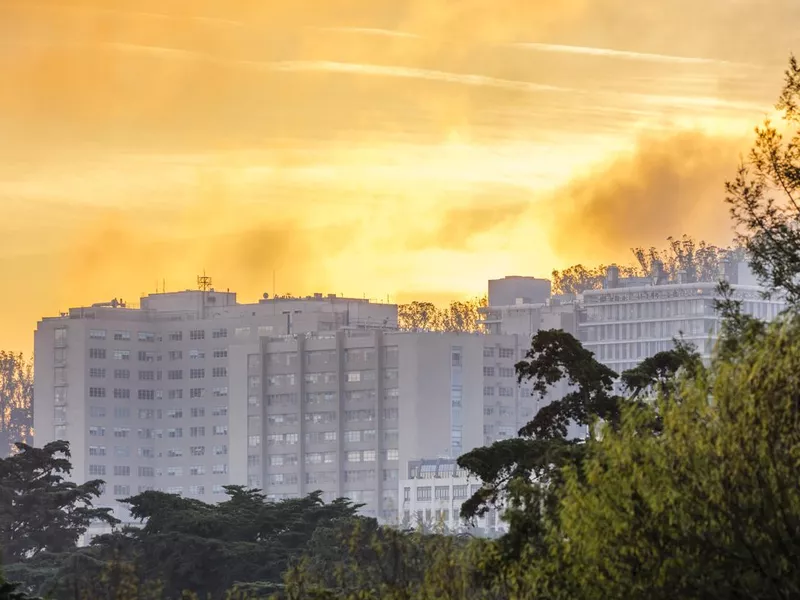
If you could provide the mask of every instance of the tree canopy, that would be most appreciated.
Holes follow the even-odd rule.
[[[32,439],[33,415],[33,368],[32,361],[28,360],[20,353],[0,351],[0,458],[16,451],[15,442],[31,443]]]
[[[439,308],[431,302],[416,301],[398,306],[398,324],[400,329],[406,331],[432,331],[466,333],[473,333],[483,331],[479,309],[487,305],[488,299],[484,297],[465,301],[454,301],[446,308]]]

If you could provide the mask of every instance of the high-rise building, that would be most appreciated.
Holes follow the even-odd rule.
[[[704,359],[709,360],[719,333],[721,318],[715,307],[715,301],[719,300],[718,284],[713,282],[687,282],[680,272],[675,280],[669,281],[658,271],[649,278],[620,279],[618,269],[610,266],[604,290],[587,290],[583,295],[583,312],[579,326],[579,337],[584,346],[595,354],[598,360],[619,373],[634,367],[643,360],[659,352],[673,349],[676,337],[693,344]],[[735,300],[742,301],[742,311],[764,320],[773,320],[786,306],[780,299],[765,299],[746,263],[723,263],[723,274],[731,285]]]
[[[513,436],[537,409],[529,387],[516,385],[514,365],[527,350],[528,338],[456,333],[369,331],[358,330],[275,337],[231,348],[230,458],[232,482],[261,488],[273,499],[296,497],[319,489],[327,500],[343,496],[364,504],[363,514],[394,522],[398,514],[398,481],[408,462],[431,456],[454,458],[478,446]]]
[[[98,478],[107,482],[100,504],[113,507],[117,516],[127,520],[127,512],[116,500],[149,489],[177,492],[210,500],[223,498],[223,486],[232,482],[231,448],[241,441],[233,435],[243,428],[230,417],[241,412],[240,405],[247,406],[248,395],[233,398],[231,373],[241,368],[230,360],[237,346],[257,342],[262,336],[293,335],[310,332],[397,327],[397,306],[321,295],[303,299],[265,299],[255,304],[238,304],[235,294],[210,290],[155,294],[143,298],[138,309],[117,301],[72,309],[58,317],[42,319],[35,334],[35,442],[39,445],[61,438],[71,442],[73,478],[79,481]]]

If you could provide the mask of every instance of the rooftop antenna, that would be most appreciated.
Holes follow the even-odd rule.
[[[212,279],[209,275],[208,277],[204,269],[203,275],[197,277],[197,281],[198,289],[205,292],[209,291],[212,285]]]

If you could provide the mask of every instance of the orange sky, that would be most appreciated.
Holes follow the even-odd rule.
[[[19,0],[0,3],[0,201],[5,209],[0,226],[0,347],[30,352],[36,319],[73,306],[118,297],[134,300],[166,279],[167,289],[187,288],[202,269],[247,300],[271,290],[274,269],[279,293],[332,292],[386,299],[441,298],[481,294],[488,278],[511,274],[547,275],[555,266],[627,259],[631,244],[661,244],[667,236],[686,233],[724,243],[731,236],[722,191],[757,123],[771,110],[800,17],[796,0],[650,0],[460,0]]]

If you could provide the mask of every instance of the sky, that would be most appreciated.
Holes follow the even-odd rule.
[[[482,295],[488,279],[510,274],[548,276],[554,267],[629,260],[631,245],[663,245],[668,236],[690,235],[724,245],[733,235],[724,202],[724,186],[752,141],[754,126],[772,113],[800,18],[797,0],[561,0],[53,0],[0,0],[0,313],[0,348],[30,352],[37,319],[69,308],[118,297],[135,303],[143,292],[194,288],[197,274],[208,272],[218,289],[236,290],[242,300],[254,300],[264,293],[332,293],[402,302],[414,298],[438,301]]]

